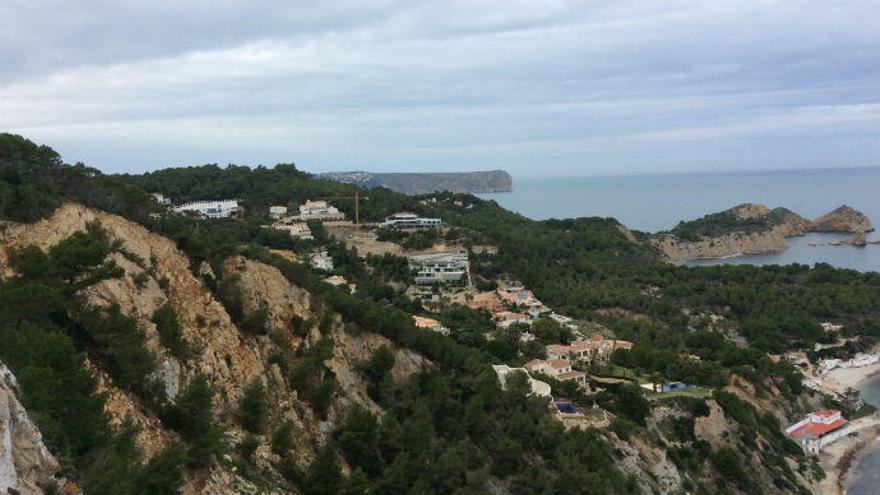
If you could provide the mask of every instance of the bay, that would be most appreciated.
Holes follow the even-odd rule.
[[[494,200],[504,207],[536,220],[588,216],[612,217],[633,229],[652,232],[673,228],[680,221],[694,219],[744,203],[760,203],[772,208],[780,206],[788,208],[808,218],[815,218],[845,204],[865,213],[876,225],[880,220],[880,168],[843,168],[715,173],[666,174],[608,177],[570,177],[514,178],[514,192],[481,194],[481,198]],[[689,261],[688,265],[708,265],[722,263],[775,264],[799,263],[812,265],[819,262],[861,271],[880,271],[880,244],[863,247],[845,246],[829,246],[828,242],[848,237],[840,234],[810,234],[789,240],[790,248],[784,251],[717,259]],[[868,236],[869,240],[880,239],[876,232]]]

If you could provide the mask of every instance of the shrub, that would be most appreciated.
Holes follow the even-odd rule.
[[[153,313],[152,320],[156,325],[162,345],[167,348],[173,356],[182,361],[187,359],[190,354],[190,350],[183,338],[182,331],[179,325],[177,315],[175,311],[167,302]]]
[[[259,377],[254,377],[245,389],[238,409],[239,419],[243,427],[248,431],[252,433],[263,433],[267,419],[266,394],[264,385],[262,381]]]

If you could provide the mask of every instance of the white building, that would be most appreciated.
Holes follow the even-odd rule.
[[[417,284],[428,285],[435,283],[453,282],[458,281],[467,276],[469,268],[468,261],[468,256],[466,251],[456,251],[454,252],[445,252],[414,255],[409,257],[410,265],[418,271],[415,280]]]
[[[269,214],[270,218],[278,220],[284,217],[288,212],[287,206],[269,206]]]
[[[401,212],[388,217],[386,219],[382,224],[382,226],[395,228],[434,228],[442,226],[442,221],[438,218],[423,218],[413,213]]]
[[[310,258],[310,265],[315,269],[325,271],[332,271],[334,268],[333,260],[326,251],[324,251],[317,253],[313,253]]]
[[[304,204],[300,205],[299,209],[300,213],[300,219],[304,221],[313,220],[329,221],[336,220],[344,220],[346,216],[337,209],[324,200],[314,201],[307,200]]]
[[[173,208],[173,211],[179,213],[195,213],[211,219],[227,218],[238,215],[241,210],[240,209],[238,200],[233,199],[229,200],[219,200],[197,201],[181,205]]]

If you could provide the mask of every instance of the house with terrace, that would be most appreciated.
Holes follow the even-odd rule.
[[[524,365],[525,369],[532,373],[541,373],[552,377],[561,381],[574,381],[582,386],[586,385],[586,374],[572,369],[570,361],[565,359],[537,360],[530,361]]]

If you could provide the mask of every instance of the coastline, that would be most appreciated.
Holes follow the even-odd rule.
[[[879,375],[880,375],[880,363],[876,363],[871,365],[855,368],[836,368],[822,376],[823,381],[829,386],[840,392],[844,392],[849,388],[856,388],[865,382]]]
[[[826,478],[817,485],[818,493],[844,495],[852,479],[854,467],[858,464],[863,454],[873,446],[880,438],[880,412],[876,412],[870,416],[861,418],[852,423],[861,422],[867,423],[856,432],[826,447],[819,456],[821,465],[826,473]],[[880,375],[880,363],[860,368],[839,369],[833,370],[826,375],[825,379],[827,383],[842,391],[848,388],[856,388],[868,381]]]
[[[826,474],[826,478],[817,485],[817,493],[828,494],[845,495],[848,483],[852,481],[853,468],[857,465],[863,453],[874,445],[880,435],[880,418],[872,417],[874,424],[852,435],[841,439],[825,448],[819,457],[822,467]]]

